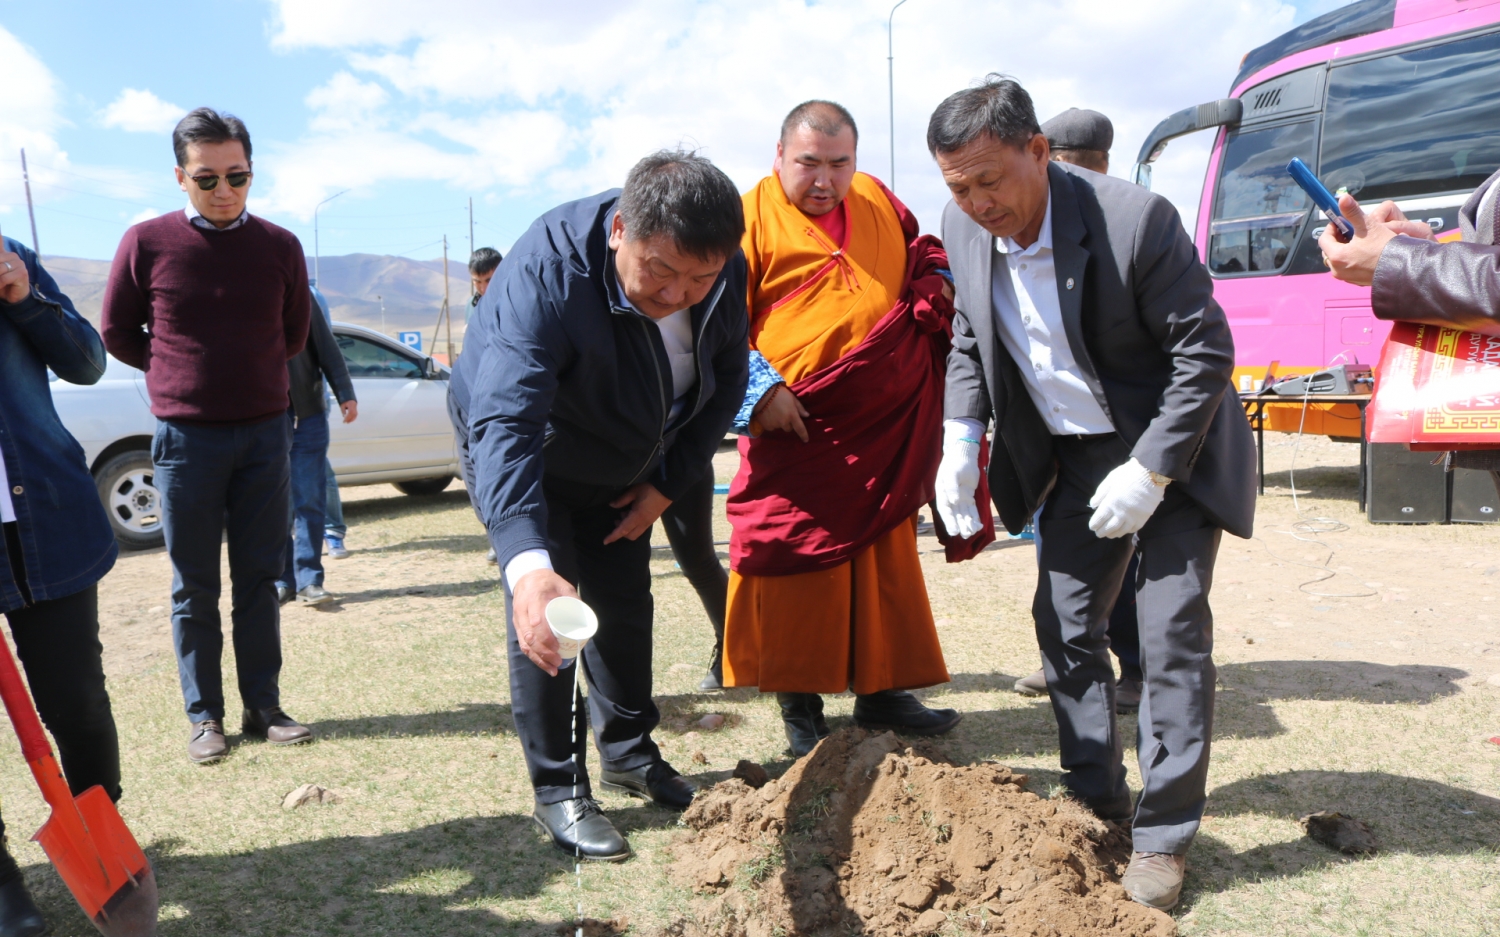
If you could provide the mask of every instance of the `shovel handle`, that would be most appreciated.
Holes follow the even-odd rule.
[[[23,682],[12,655],[4,639],[0,635],[0,696],[19,739],[24,757],[29,763],[52,757],[52,750],[32,700]]]

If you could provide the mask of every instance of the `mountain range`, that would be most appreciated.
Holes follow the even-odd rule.
[[[320,289],[329,304],[334,320],[361,325],[393,336],[402,331],[421,331],[423,349],[445,351],[442,335],[435,350],[433,338],[444,294],[443,260],[420,261],[393,255],[352,254],[320,258]],[[110,261],[43,256],[42,263],[80,312],[97,327],[100,323],[103,295],[110,268]],[[460,348],[470,293],[468,271],[463,263],[449,259],[449,282],[453,343]],[[306,260],[310,277],[315,267],[313,257]]]

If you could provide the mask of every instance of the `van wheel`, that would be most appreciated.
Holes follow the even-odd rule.
[[[435,495],[445,490],[454,479],[453,475],[440,476],[442,477],[403,481],[394,483],[395,487],[404,494],[412,496],[420,496]]]
[[[146,549],[162,546],[164,542],[162,497],[154,483],[154,468],[149,452],[145,450],[129,450],[113,457],[95,472],[96,487],[116,538],[122,546],[135,549]]]

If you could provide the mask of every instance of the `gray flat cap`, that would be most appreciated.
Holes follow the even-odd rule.
[[[1070,108],[1041,125],[1041,130],[1053,148],[1109,151],[1113,141],[1113,125],[1106,116],[1096,111],[1076,108]]]

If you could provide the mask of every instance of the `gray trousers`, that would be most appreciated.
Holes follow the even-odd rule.
[[[1144,688],[1139,714],[1138,758],[1144,785],[1133,811],[1135,851],[1184,854],[1197,832],[1205,805],[1216,673],[1212,657],[1212,615],[1207,601],[1221,532],[1177,485],[1169,486],[1163,502],[1132,543],[1132,538],[1101,539],[1087,528],[1093,511],[1086,505],[1104,476],[1130,458],[1129,448],[1117,435],[1090,437],[1055,437],[1060,476],[1040,515],[1039,576],[1033,611],[1052,703],[1059,727],[1063,782],[1072,795],[1104,817],[1122,819],[1132,815],[1115,712],[1114,675],[1105,631],[1133,550],[1141,553],[1136,588]]]

